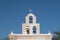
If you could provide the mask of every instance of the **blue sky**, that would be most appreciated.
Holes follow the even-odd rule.
[[[60,29],[60,0],[0,0],[0,39],[2,39],[8,35],[11,31],[12,29],[14,33],[21,33],[22,31],[22,23],[26,22],[25,21],[25,17],[28,13],[29,15],[29,9],[30,7],[33,11],[34,15],[36,15],[37,19],[37,23],[40,23],[41,27],[40,28],[41,31],[39,32],[44,33],[48,33],[49,29],[51,32],[52,33]]]

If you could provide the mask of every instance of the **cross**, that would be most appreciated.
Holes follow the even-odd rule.
[[[32,9],[30,7],[29,12],[32,13]]]

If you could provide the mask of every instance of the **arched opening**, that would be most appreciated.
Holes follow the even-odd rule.
[[[36,26],[33,26],[33,34],[36,34]]]
[[[29,34],[30,33],[29,28],[30,27],[26,26],[26,33]]]
[[[27,34],[29,34],[29,29],[27,29]]]
[[[29,23],[33,23],[33,17],[31,16],[29,16]]]

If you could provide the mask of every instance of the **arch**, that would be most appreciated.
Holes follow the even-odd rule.
[[[33,34],[36,34],[36,26],[33,26]]]
[[[29,23],[33,23],[33,17],[31,16],[29,16]]]
[[[29,26],[25,26],[27,27],[24,29],[26,29],[26,33],[29,34],[30,33]]]

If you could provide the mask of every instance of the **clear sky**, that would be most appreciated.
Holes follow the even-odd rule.
[[[51,32],[52,33],[58,30],[59,28],[60,30],[60,0],[0,0],[0,39],[2,39],[8,35],[11,31],[12,29],[14,33],[21,33],[22,31],[22,23],[26,22],[25,21],[25,17],[28,13],[29,15],[29,9],[30,7],[33,11],[34,15],[36,15],[37,19],[37,22],[41,24],[40,30],[42,30],[39,32],[44,33],[48,33],[49,29]]]

